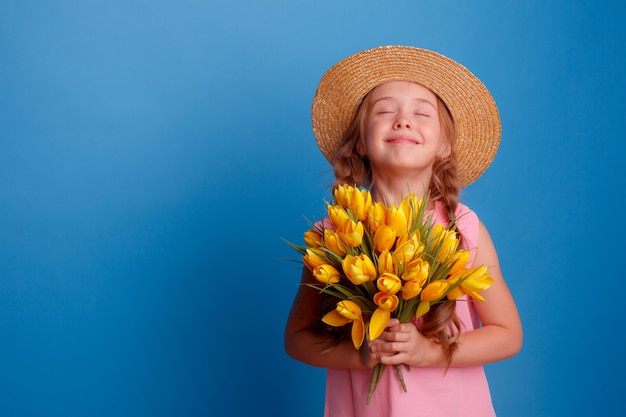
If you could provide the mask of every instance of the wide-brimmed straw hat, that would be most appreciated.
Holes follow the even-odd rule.
[[[457,159],[458,178],[462,187],[469,185],[482,175],[494,158],[500,142],[501,128],[499,113],[493,97],[481,81],[462,65],[440,54],[428,50],[406,46],[384,46],[357,53],[337,63],[322,77],[314,97],[312,107],[312,119],[313,131],[322,154],[330,161],[344,140],[344,136],[357,111],[363,97],[375,87],[388,81],[401,80],[416,82],[428,88],[441,98],[448,108],[455,123],[455,151]]]

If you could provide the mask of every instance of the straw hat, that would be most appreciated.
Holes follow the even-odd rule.
[[[384,46],[357,53],[337,63],[321,79],[312,103],[312,119],[313,131],[322,154],[330,161],[342,143],[346,131],[355,115],[362,98],[375,87],[388,81],[399,80],[413,81],[427,87],[441,98],[448,108],[455,123],[456,136],[455,148],[458,165],[458,178],[463,188],[472,183],[486,170],[494,158],[500,142],[501,128],[499,115],[495,101],[483,83],[462,65],[442,55],[428,50],[405,46]]]

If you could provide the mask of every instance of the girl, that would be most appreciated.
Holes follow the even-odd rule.
[[[408,190],[430,195],[428,206],[439,223],[456,222],[463,247],[472,252],[468,266],[487,265],[494,284],[483,293],[486,302],[452,301],[434,306],[424,320],[401,324],[392,318],[383,334],[374,341],[367,340],[358,352],[349,337],[338,337],[320,321],[321,317],[334,307],[334,300],[302,284],[295,297],[285,330],[285,348],[291,357],[314,366],[327,368],[325,417],[405,416],[495,416],[483,365],[513,356],[522,348],[522,329],[516,306],[502,275],[496,251],[487,230],[471,210],[459,202],[459,191],[479,177],[493,160],[500,140],[500,121],[496,105],[486,87],[463,66],[437,53],[412,47],[388,46],[357,53],[333,66],[321,79],[312,107],[313,130],[319,147],[333,166],[336,178],[334,187],[344,184],[368,187],[376,201],[398,205]],[[403,391],[392,368],[385,371],[369,404],[366,400],[373,367],[378,363],[388,365],[407,364],[411,372],[403,372],[408,392]],[[316,283],[309,270],[304,268],[301,283]]]

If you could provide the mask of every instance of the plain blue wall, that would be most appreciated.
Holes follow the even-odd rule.
[[[299,278],[299,265],[283,260],[296,256],[280,239],[299,240],[307,225],[303,217],[320,217],[331,179],[329,167],[315,145],[310,126],[310,104],[319,78],[335,62],[357,51],[384,44],[408,44],[436,50],[463,63],[489,87],[500,108],[504,135],[497,158],[485,175],[462,195],[487,225],[498,248],[505,275],[516,298],[525,327],[525,347],[516,358],[487,367],[497,411],[501,417],[623,416],[624,332],[621,319],[624,225],[621,208],[624,180],[625,6],[619,1],[439,1],[202,1],[196,0],[0,1],[0,416],[200,416],[229,415],[319,416],[322,410],[324,371],[295,362],[283,353],[282,330]]]

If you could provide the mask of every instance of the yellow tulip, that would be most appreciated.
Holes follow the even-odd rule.
[[[387,209],[385,205],[381,202],[377,202],[370,205],[368,212],[368,217],[367,219],[369,228],[374,232],[382,225],[386,224],[387,218]]]
[[[408,300],[417,296],[422,291],[423,282],[419,280],[415,279],[416,280],[411,280],[405,281],[402,290],[402,297],[404,300]]]
[[[308,269],[312,271],[316,267],[327,263],[327,260],[322,256],[323,251],[306,248],[306,255],[303,256],[303,260]]]
[[[352,330],[352,337],[353,343],[356,349],[359,349],[364,339],[365,333],[365,327],[360,308],[357,304],[349,300],[343,300],[338,302],[336,308],[322,317],[323,322],[331,326],[339,327],[351,322],[353,323]]]
[[[359,285],[369,281],[376,279],[377,273],[375,265],[369,257],[364,254],[360,254],[359,256],[347,255],[342,262],[342,268],[347,278],[355,285]]]
[[[423,301],[436,301],[444,296],[449,287],[449,283],[444,280],[438,280],[430,283],[422,290],[420,298]]]
[[[387,211],[387,224],[395,230],[397,236],[402,236],[407,234],[409,225],[409,213],[405,210],[403,205],[401,203],[400,207],[396,207],[396,205],[389,207]]]
[[[348,209],[350,205],[349,203],[348,190],[352,188],[351,186],[347,185],[340,185],[335,189],[333,193],[336,203],[347,210]]]
[[[374,244],[376,249],[379,253],[385,250],[390,250],[393,246],[395,242],[396,236],[395,229],[389,226],[385,225],[381,225],[376,231],[374,235]]]
[[[429,274],[430,270],[430,266],[428,262],[420,258],[417,258],[412,260],[409,267],[407,267],[402,275],[402,279],[406,281],[415,280],[419,281],[423,285]]]
[[[331,206],[329,205],[327,209],[329,217],[335,228],[335,232],[339,235],[342,241],[349,247],[356,247],[360,245],[363,239],[364,229],[363,225],[360,221],[356,222],[352,220],[346,211],[341,206]]]
[[[325,265],[320,265],[314,268],[312,272],[313,276],[321,283],[326,284],[335,284],[340,282],[340,272],[335,268],[331,265],[327,264],[323,264]]]
[[[369,208],[372,203],[372,195],[366,190],[362,190],[356,187],[343,185],[334,190],[334,195],[335,199],[339,205],[349,211],[356,220],[364,221],[367,217]]]
[[[324,242],[327,248],[336,254],[340,256],[344,256],[346,254],[346,250],[345,245],[342,241],[339,235],[334,231],[330,229],[324,229]]]
[[[457,286],[453,289],[449,291],[446,297],[450,300],[454,300],[463,297],[465,294],[463,290],[459,284],[458,286]],[[460,279],[463,271],[460,272],[462,273],[457,273],[454,275],[450,276],[447,280],[449,284],[449,288],[455,285]]]
[[[421,208],[425,200],[417,198],[416,194],[412,193],[405,197],[406,203],[410,209],[414,212],[418,212]]]
[[[370,339],[374,340],[380,336],[389,322],[391,316],[391,312],[397,307],[399,300],[396,295],[379,292],[374,295],[373,300],[379,307],[374,312],[370,320],[369,329]]]
[[[460,285],[463,291],[471,297],[481,301],[485,301],[485,298],[478,293],[487,289],[494,283],[493,277],[492,279],[488,273],[486,265],[470,270],[472,272]]]
[[[451,262],[453,262],[453,265],[451,269],[448,274],[451,276],[459,273],[463,271],[466,267],[470,259],[470,251],[466,250],[459,250],[452,255]]]
[[[433,227],[433,238],[437,244],[439,249],[437,254],[437,258],[440,262],[444,262],[446,260],[456,251],[459,242],[455,232],[456,231],[444,229],[443,224],[438,224]]]
[[[304,233],[304,240],[306,244],[310,247],[320,247],[322,244],[322,236],[318,230],[316,229],[310,229]]]
[[[402,283],[400,279],[397,275],[389,273],[382,273],[377,280],[377,288],[382,292],[388,294],[396,294],[402,287]]]
[[[338,302],[335,310],[342,316],[349,320],[353,320],[358,319],[361,315],[361,310],[359,306],[354,302],[350,300],[342,300]]]
[[[390,273],[397,274],[397,266],[395,260],[389,250],[385,250],[378,256],[378,268],[380,274],[386,273]]]
[[[354,248],[358,246],[362,243],[364,232],[364,227],[362,222],[357,222],[351,221],[346,223],[343,228],[337,230],[338,233],[342,241],[349,247]]]
[[[380,308],[385,310],[392,311],[398,306],[399,300],[396,295],[382,292],[377,292],[379,293],[374,294],[373,300],[376,305]]]
[[[333,205],[329,205],[327,208],[328,216],[335,229],[336,230],[340,230],[346,227],[345,225],[348,223],[353,223],[352,219],[350,219],[349,215],[346,210],[339,206]]]
[[[400,268],[401,268],[408,264],[418,255],[424,250],[424,246],[419,240],[418,233],[413,233],[409,238],[405,239],[400,239],[398,242],[398,246],[394,252],[394,257]]]

